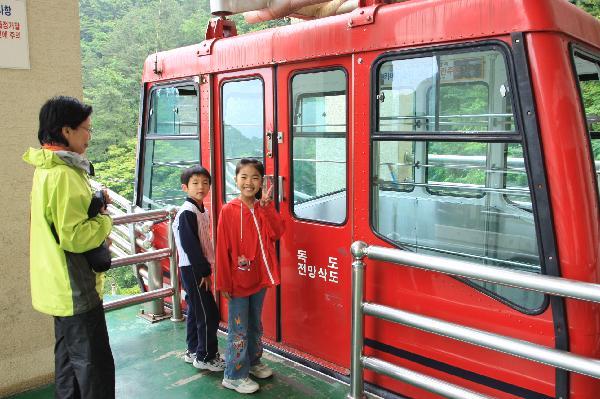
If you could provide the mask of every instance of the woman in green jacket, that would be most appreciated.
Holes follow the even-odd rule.
[[[114,398],[115,369],[110,347],[101,297],[104,275],[93,271],[82,253],[98,247],[107,239],[112,227],[111,218],[102,212],[94,217],[88,217],[88,209],[95,206],[88,176],[93,174],[93,166],[84,156],[91,137],[91,118],[92,108],[71,97],[58,96],[48,100],[40,109],[38,138],[43,148],[39,149],[30,148],[22,158],[35,167],[31,197],[30,267],[32,303],[36,310],[54,316],[55,334],[55,397],[60,398]],[[105,192],[104,203],[111,202]]]

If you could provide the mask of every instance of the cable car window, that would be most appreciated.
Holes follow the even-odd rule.
[[[377,112],[377,131],[382,134],[386,132],[442,132],[446,133],[453,132],[485,133],[494,132],[515,132],[515,127],[511,104],[505,61],[500,51],[488,50],[449,54],[443,54],[426,57],[394,60],[382,63],[378,70],[378,91],[376,96]]]
[[[332,70],[298,74],[292,78],[292,120],[293,184],[293,213],[299,218],[341,224],[346,220],[346,146],[347,124],[347,80],[344,70]]]
[[[185,86],[163,87],[153,90],[151,94],[148,127],[147,135],[198,135],[198,94],[194,85],[185,85]]]
[[[180,83],[173,86],[157,86],[151,90],[148,103],[149,107],[147,114],[147,130],[144,137],[143,163],[141,167],[142,183],[142,191],[141,206],[146,209],[156,209],[171,205],[179,206],[184,197],[180,189],[180,177],[181,169],[200,163],[199,132],[199,103],[197,87],[193,84],[187,83]]]
[[[262,79],[254,79],[226,82],[222,87],[222,122],[224,157],[224,175],[225,201],[227,202],[236,197],[239,193],[234,181],[236,163],[243,158],[256,158],[264,163],[263,139],[264,135],[264,91]]]
[[[146,140],[144,156],[143,187],[142,208],[147,209],[163,208],[169,205],[179,206],[185,198],[185,194],[181,190],[180,176],[183,168],[199,164],[199,142],[197,138],[188,140]]]
[[[591,142],[592,153],[595,166],[597,182],[600,194],[600,79],[600,60],[586,57],[585,55],[576,53],[574,57],[576,71],[583,103],[585,110],[587,124]]]
[[[505,60],[501,51],[486,50],[382,62],[373,99],[379,106],[379,120],[375,125],[372,150],[372,201],[371,220],[373,228],[382,238],[402,248],[412,251],[516,270],[541,273],[541,268],[529,182],[520,137],[515,127]],[[524,312],[535,312],[544,305],[544,294],[495,284],[464,280],[469,284],[498,299]],[[384,108],[380,96],[386,86],[391,87],[390,94],[397,92],[392,107]],[[468,139],[479,132],[495,133],[495,139],[488,141]],[[381,71],[393,66],[390,76],[382,78]],[[444,140],[436,140],[439,131],[448,134]],[[423,140],[415,139],[415,132],[423,133]],[[403,89],[394,91],[397,82]],[[414,114],[405,113],[413,108]],[[458,65],[466,65],[462,71]],[[459,78],[467,81],[455,82]]]

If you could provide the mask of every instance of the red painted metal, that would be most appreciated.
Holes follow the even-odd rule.
[[[349,76],[352,69],[351,57],[339,57],[334,59],[281,66],[277,73],[278,99],[278,131],[283,132],[283,143],[279,144],[279,174],[283,177],[285,197],[280,204],[280,211],[286,222],[286,230],[280,241],[280,255],[282,287],[281,292],[281,315],[282,343],[299,350],[346,368],[350,367],[347,349],[350,345],[349,315],[351,288],[351,258],[348,245],[352,240],[352,228],[353,208],[348,206],[347,221],[341,226],[329,225],[312,221],[296,219],[292,212],[293,205],[292,194],[291,130],[289,82],[294,73],[316,69],[342,69]],[[305,251],[307,256],[306,264],[318,268],[328,268],[330,257],[337,258],[337,283],[310,275],[300,276],[298,269],[298,251]],[[347,200],[349,205],[353,190],[349,183],[350,175],[350,166],[348,166],[347,185]],[[347,158],[351,159],[350,155],[352,150],[350,136],[348,140]],[[348,103],[354,97],[348,80]],[[351,127],[352,113],[348,108],[348,127]],[[335,335],[335,345],[331,340]]]
[[[205,35],[205,40],[218,39],[236,36],[237,34],[237,29],[235,24],[233,21],[222,18],[215,18],[217,19],[212,19],[208,22]]]
[[[587,282],[600,282],[600,215],[587,135],[569,53],[570,43],[581,42],[588,48],[600,52],[600,23],[564,0],[416,0],[387,5],[368,0],[352,13],[229,38],[214,38],[194,45],[157,54],[163,75],[153,74],[154,56],[147,58],[142,79],[146,83],[200,76],[201,151],[204,166],[212,165],[214,193],[223,193],[220,88],[226,80],[258,75],[265,83],[265,132],[283,132],[283,142],[266,162],[267,174],[280,174],[287,197],[278,205],[288,227],[280,242],[281,279],[279,316],[275,291],[270,289],[265,306],[265,334],[281,348],[345,371],[349,366],[350,300],[350,243],[358,239],[377,245],[390,246],[371,231],[369,212],[371,145],[371,65],[384,52],[495,39],[511,45],[510,33],[523,31],[526,42],[553,214],[541,216],[553,219],[562,276]],[[294,72],[333,66],[344,68],[348,76],[348,219],[341,227],[297,220],[290,211],[290,77]],[[370,261],[366,276],[365,299],[552,347],[556,342],[551,308],[538,315],[523,314],[448,276]],[[364,351],[386,360],[498,398],[507,399],[518,396],[459,377],[447,369],[461,369],[481,376],[527,389],[549,397],[555,397],[555,369],[372,318],[366,318],[365,337],[438,362],[448,367],[444,371],[368,348]],[[571,351],[586,356],[600,358],[600,306],[566,299],[567,317]],[[340,278],[336,287],[299,278],[296,265],[298,249],[306,250],[318,265],[334,254],[339,256]],[[429,399],[437,396],[367,371],[367,380],[408,397]],[[569,399],[592,399],[600,389],[599,381],[571,373]],[[222,205],[220,194],[214,196],[213,216],[217,215]],[[222,300],[222,319],[226,321],[226,303]],[[278,316],[282,336],[277,336]]]

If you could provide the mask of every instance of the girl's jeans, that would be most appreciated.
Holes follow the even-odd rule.
[[[266,288],[264,288],[256,293],[246,297],[233,297],[229,300],[228,307],[228,333],[226,355],[226,368],[223,376],[228,379],[242,379],[248,377],[250,367],[260,363],[260,359],[262,355],[263,349],[261,340],[263,331],[261,320],[261,315]]]

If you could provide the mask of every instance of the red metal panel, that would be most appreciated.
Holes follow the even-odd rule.
[[[290,117],[290,79],[295,72],[326,68],[343,68],[348,76],[348,128],[351,128],[352,114],[351,63],[349,57],[345,57],[284,66],[277,70],[278,101],[278,131],[283,132],[283,143],[279,144],[279,171],[284,180],[285,199],[280,204],[280,211],[286,223],[286,231],[280,241],[281,273],[281,321],[282,343],[289,346],[345,368],[349,367],[350,326],[351,258],[349,252],[353,211],[350,201],[352,189],[348,183],[347,200],[347,220],[342,226],[334,226],[316,222],[297,219],[292,212],[293,197],[292,193],[293,187],[290,180],[292,164]],[[334,271],[338,279],[332,280],[328,274],[325,280],[316,275],[312,279],[309,274],[299,275],[298,262],[321,269]],[[352,162],[347,162],[347,182],[350,181],[350,173]],[[335,269],[329,269],[330,258],[336,258]],[[306,260],[299,259],[299,251],[306,251]],[[351,153],[349,129],[347,155]]]
[[[571,279],[596,283],[600,283],[600,228],[598,199],[593,188],[596,183],[595,174],[590,157],[589,138],[584,120],[573,67],[568,57],[570,40],[565,37],[543,33],[530,35],[527,39],[533,81],[549,186],[562,276]],[[600,359],[600,305],[568,299],[566,305],[569,328],[570,348],[572,352]],[[590,392],[600,392],[600,380],[572,374],[572,398],[590,398]]]
[[[370,301],[448,321],[553,347],[554,337],[552,315],[550,310],[536,316],[525,315],[487,296],[481,292],[451,277],[426,271],[367,260],[365,301]],[[443,363],[448,370],[454,367],[551,396],[554,396],[554,369],[535,363],[398,325],[368,317],[365,326],[365,337],[404,351]],[[369,130],[370,90],[369,81],[358,77],[369,76],[371,66],[379,52],[358,54],[354,63],[355,83],[354,99],[355,103],[354,167],[353,186],[361,188],[355,190],[354,209],[369,209],[370,151]],[[514,398],[518,397],[456,376],[453,372],[441,371],[367,347],[365,352],[417,371],[499,398]],[[368,212],[357,212],[354,221],[354,240],[361,240],[374,245],[391,246],[375,235],[370,226]],[[412,397],[433,398],[437,396],[369,372],[367,379]]]

